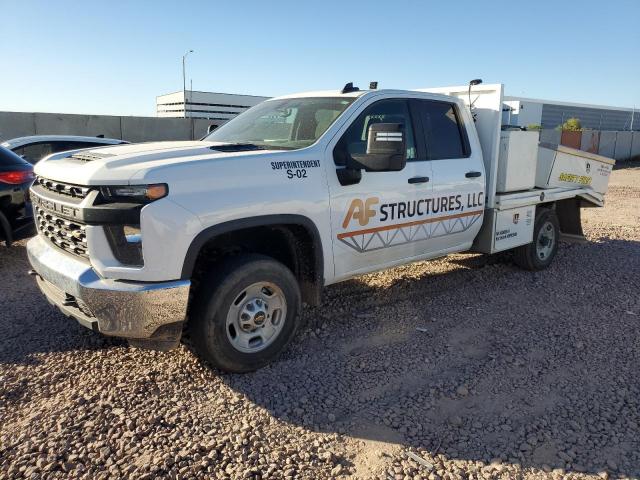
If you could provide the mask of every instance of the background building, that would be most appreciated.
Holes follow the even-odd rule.
[[[635,109],[629,108],[595,105],[535,99],[520,97],[504,96],[503,124],[526,126],[533,124],[539,125],[544,129],[552,129],[562,125],[568,118],[578,118],[581,122],[583,128],[604,131],[629,131],[633,130],[640,131],[640,116]]]
[[[234,94],[206,92],[186,90],[167,94],[156,97],[157,117],[179,117],[211,120],[211,124],[219,125],[224,123],[253,106],[269,98],[260,96]]]
[[[555,101],[505,96],[503,102],[503,124],[526,126],[536,125],[540,127],[540,141],[545,143],[560,144],[603,155],[618,160],[640,158],[640,116],[635,108],[628,108]],[[580,121],[581,131],[562,131],[559,127],[570,118],[576,118]]]

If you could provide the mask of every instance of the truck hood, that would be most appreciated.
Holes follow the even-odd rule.
[[[58,181],[80,185],[128,184],[133,177],[144,177],[144,172],[156,168],[176,164],[240,156],[273,153],[273,151],[259,150],[232,152],[215,150],[216,146],[226,144],[218,142],[194,141],[173,141],[169,142],[157,142],[111,146],[65,152],[51,155],[37,164],[35,168],[36,175]]]

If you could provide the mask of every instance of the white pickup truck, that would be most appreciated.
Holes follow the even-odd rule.
[[[359,90],[348,83],[342,90],[289,95],[264,101],[198,141],[150,143],[109,147],[50,156],[35,167],[37,177],[31,189],[38,235],[29,241],[27,251],[38,284],[50,302],[84,325],[103,334],[127,338],[134,345],[168,350],[178,344],[185,328],[200,356],[222,370],[241,372],[254,370],[274,359],[297,333],[301,302],[319,305],[323,287],[365,273],[463,251],[490,253],[513,249],[516,263],[532,271],[547,268],[554,258],[561,235],[581,236],[580,206],[602,206],[613,162],[606,158],[561,147],[538,146],[538,133],[501,128],[503,85],[479,85],[476,80],[471,87],[449,87],[421,91]]]

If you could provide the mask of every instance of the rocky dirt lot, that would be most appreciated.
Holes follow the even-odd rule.
[[[444,260],[419,263],[376,274],[328,288],[321,308],[305,309],[306,329],[277,363],[252,375],[229,375],[209,370],[184,346],[167,354],[136,350],[82,328],[47,305],[29,276],[23,241],[12,249],[0,248],[1,296],[0,325],[0,478],[263,478],[461,479],[472,478],[637,478],[640,470],[640,167],[615,170],[605,209],[583,210],[587,244],[563,244],[552,268],[540,273],[521,272],[506,259],[457,254]]]

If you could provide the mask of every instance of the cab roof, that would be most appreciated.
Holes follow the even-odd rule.
[[[368,95],[379,94],[404,95],[409,94],[425,98],[447,100],[445,101],[460,103],[461,101],[455,97],[450,96],[439,93],[429,92],[422,90],[385,89],[377,89],[373,90],[365,89],[364,90],[352,91],[343,94],[341,90],[329,90],[317,91],[301,92],[272,98],[265,101],[293,98],[312,98],[317,97],[348,98],[356,98]]]
[[[268,100],[276,100],[290,98],[297,98],[330,97],[339,97],[350,98],[362,96],[371,90],[363,90],[355,91],[344,93],[340,90],[324,90],[322,91],[318,91],[302,92],[275,97]]]

